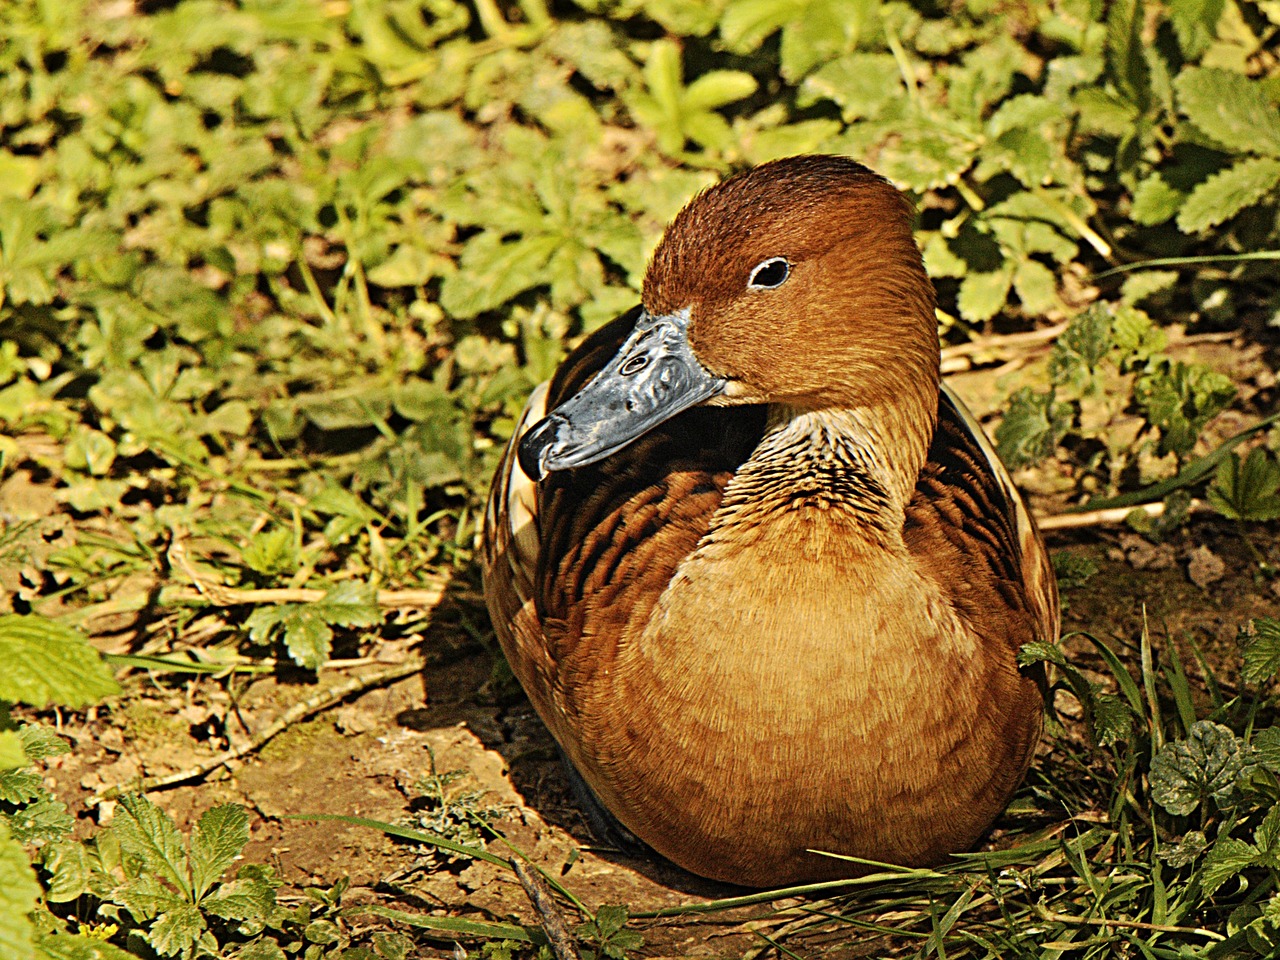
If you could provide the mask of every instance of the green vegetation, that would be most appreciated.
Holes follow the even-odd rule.
[[[1010,465],[1052,472],[1059,505],[1129,505],[1168,498],[1164,520],[1133,526],[1162,537],[1196,496],[1241,528],[1280,519],[1280,465],[1266,387],[1244,396],[1230,375],[1172,351],[1170,328],[1238,331],[1272,344],[1280,316],[1280,4],[1277,0],[1051,0],[1002,5],[983,0],[556,0],[174,0],[136,5],[92,0],[0,0],[0,819],[0,956],[18,958],[210,957],[402,960],[411,943],[386,931],[353,943],[337,886],[286,908],[269,869],[251,863],[222,878],[248,837],[244,810],[213,806],[185,839],[165,813],[139,796],[122,799],[111,824],[84,841],[34,765],[68,747],[42,720],[122,693],[82,632],[100,614],[154,609],[166,618],[162,642],[113,666],[194,671],[316,669],[335,657],[371,650],[386,627],[377,591],[476,579],[473,550],[487,480],[529,389],[549,375],[568,345],[635,302],[648,250],[681,204],[720,175],[781,155],[830,150],[863,159],[914,195],[946,345],[1070,320],[1044,365],[1012,390],[996,437]],[[1267,956],[1280,944],[1280,735],[1272,722],[1280,624],[1262,617],[1245,629],[1240,684],[1202,663],[1207,689],[1191,683],[1175,650],[1119,659],[1102,641],[1080,642],[1106,669],[1092,674],[1047,647],[1025,655],[1055,664],[1065,697],[1079,700],[1090,733],[1051,723],[1055,751],[1037,765],[1015,815],[1053,826],[1011,830],[1017,845],[937,871],[887,871],[812,901],[766,937],[891,935],[885,950],[939,956]],[[435,775],[425,825],[463,842],[443,864],[489,835],[478,797],[455,798]],[[550,949],[520,926],[434,917],[432,929],[475,941],[475,955],[512,958]],[[582,908],[576,934],[602,957],[619,957],[640,947],[624,907]],[[214,635],[187,629],[210,607],[227,608]],[[293,601],[254,600],[253,589],[313,590]],[[1248,538],[1262,589],[1277,570]],[[1074,559],[1060,564],[1066,584],[1093,572]]]

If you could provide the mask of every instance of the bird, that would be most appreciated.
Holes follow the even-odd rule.
[[[927,867],[974,846],[1002,811],[1028,769],[1042,730],[1044,678],[1017,662],[1023,644],[1058,642],[1058,589],[1041,535],[982,428],[941,378],[935,294],[913,234],[914,206],[890,182],[849,157],[806,155],[771,161],[724,179],[694,197],[668,225],[645,270],[640,304],[587,336],[530,396],[496,472],[485,514],[481,556],[486,600],[503,652],[537,712],[595,801],[623,828],[662,857],[701,877],[759,889],[866,874],[870,862]]]

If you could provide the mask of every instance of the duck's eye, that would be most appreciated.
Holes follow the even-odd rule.
[[[754,268],[750,276],[748,286],[753,289],[770,289],[778,287],[789,278],[790,265],[786,259],[781,257],[775,257],[763,261]]]

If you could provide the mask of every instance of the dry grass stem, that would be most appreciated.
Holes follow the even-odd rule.
[[[1186,933],[1200,936],[1217,941],[1224,941],[1226,937],[1216,932],[1202,928],[1187,927],[1153,924],[1144,922],[1099,918],[1086,918],[1052,912],[1044,911],[1041,918],[1049,921],[1087,926],[1110,927],[1167,933]]]

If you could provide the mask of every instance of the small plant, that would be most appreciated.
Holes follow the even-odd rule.
[[[523,960],[527,958],[534,960],[553,960],[554,955],[550,947],[545,945],[538,947],[512,940],[491,940],[484,943],[477,952],[469,952],[466,957],[478,960]]]
[[[66,843],[52,847],[42,861],[51,874],[49,900],[63,903],[88,895],[103,902],[97,913],[107,921],[125,925],[128,939],[140,939],[161,956],[216,956],[220,948],[209,927],[213,919],[263,925],[275,907],[275,887],[259,869],[246,869],[238,879],[222,882],[222,874],[235,861],[249,836],[247,813],[238,805],[225,805],[205,812],[185,842],[168,816],[142,795],[122,797],[112,823],[87,844]]]
[[[357,958],[403,960],[408,946],[403,936],[385,932],[374,938],[374,948],[354,947],[341,915],[341,900],[348,884],[344,879],[330,888],[306,888],[302,901],[289,907],[276,897],[281,883],[271,868],[255,864],[243,865],[232,879],[222,879],[249,839],[248,815],[242,806],[230,803],[205,812],[185,839],[167,814],[142,795],[123,796],[111,822],[87,842],[62,841],[46,848],[40,860],[49,875],[47,899],[50,904],[77,904],[102,918],[93,928],[105,936],[122,941],[131,953],[196,960],[233,956],[247,960]]]
[[[625,929],[630,913],[624,905],[601,906],[591,920],[579,925],[575,931],[578,937],[592,946],[582,949],[583,960],[626,960],[629,951],[640,949],[644,944],[644,937],[636,931]]]
[[[1053,346],[1048,363],[1050,386],[1045,392],[1026,387],[1014,394],[995,436],[1001,456],[1012,468],[1035,464],[1054,454],[1068,437],[1071,459],[1081,483],[1087,479],[1096,491],[1115,492],[1130,472],[1150,483],[1170,476],[1188,459],[1206,423],[1229,405],[1236,392],[1228,378],[1203,366],[1172,360],[1163,354],[1167,337],[1144,312],[1134,307],[1098,304],[1077,316]]]
[[[508,807],[484,805],[486,791],[460,788],[461,784],[472,777],[468,770],[437,771],[434,752],[430,752],[430,773],[415,783],[414,788],[422,797],[416,805],[421,807],[416,816],[404,824],[465,847],[483,849],[485,837],[492,833],[491,822],[509,813]],[[436,864],[465,861],[466,856],[455,851],[446,851],[439,847],[429,845],[425,854]]]
[[[266,646],[278,635],[282,637],[289,655],[299,666],[316,670],[328,661],[333,637],[332,626],[355,627],[369,627],[382,623],[382,613],[377,607],[373,589],[365,584],[350,582],[336,585],[320,600],[309,603],[290,603],[259,607],[246,620],[245,625],[250,641]]]

